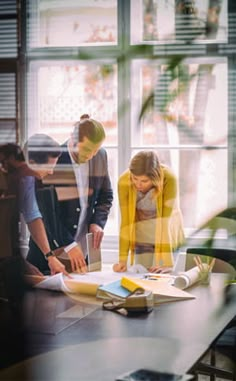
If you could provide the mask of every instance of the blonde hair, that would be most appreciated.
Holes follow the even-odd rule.
[[[158,156],[157,155],[154,151],[140,151],[132,158],[130,162],[129,169],[132,175],[137,176],[146,176],[151,180],[153,185],[156,189],[157,193],[160,193],[163,187],[163,175],[161,167]]]

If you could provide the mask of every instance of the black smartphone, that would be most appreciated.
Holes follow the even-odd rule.
[[[179,375],[168,373],[161,372],[153,370],[145,369],[137,369],[139,370],[132,371],[124,374],[115,379],[117,380],[115,381],[186,381],[194,378],[192,375]]]

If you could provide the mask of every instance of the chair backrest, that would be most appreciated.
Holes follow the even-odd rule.
[[[209,249],[205,248],[187,248],[186,253],[185,272],[196,265],[194,261],[194,256],[199,255],[204,263],[204,257],[208,256],[216,258],[216,260],[212,272],[225,273],[229,274],[233,280],[236,276],[236,270],[235,266],[236,254],[236,250],[230,249],[213,248]]]
[[[0,169],[0,196],[6,192],[7,190],[7,181],[6,176]]]
[[[13,196],[0,197],[0,300],[2,298],[14,304],[18,302],[23,294],[24,283],[23,283],[21,267],[23,262],[19,250],[19,233],[18,228],[19,216],[17,208],[16,197]]]
[[[8,257],[14,255],[14,248],[17,247],[18,235],[17,226],[18,228],[18,215],[16,205],[16,200],[15,196],[8,196],[0,198],[0,258]]]

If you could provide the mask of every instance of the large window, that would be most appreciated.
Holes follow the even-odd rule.
[[[229,5],[227,1],[144,0],[118,1],[102,0],[84,1],[38,0],[27,2],[27,43],[26,54],[28,64],[26,102],[27,108],[26,119],[27,131],[25,137],[39,131],[50,134],[61,143],[69,137],[74,124],[84,112],[103,122],[107,135],[105,146],[108,152],[109,166],[115,197],[114,205],[106,227],[105,247],[108,242],[117,242],[119,227],[119,212],[117,198],[117,179],[121,172],[126,169],[133,154],[142,149],[152,149],[157,151],[162,161],[172,167],[179,179],[181,207],[187,235],[210,217],[227,206],[233,198],[232,177],[232,156],[230,152],[232,122],[229,117],[230,91],[228,78],[235,75],[231,65],[232,54],[229,49],[230,29]]]
[[[228,108],[227,101],[228,94],[227,83],[227,60],[213,57],[205,59],[189,58],[183,61],[178,67],[175,82],[171,78],[171,73],[167,70],[168,66],[157,60],[147,61],[133,60],[131,69],[132,91],[131,113],[133,118],[131,146],[132,154],[141,149],[156,149],[162,161],[171,167],[179,177],[180,191],[180,200],[186,228],[195,229],[206,220],[213,211],[220,210],[227,207],[227,143],[228,129],[227,112]],[[149,108],[145,113],[140,124],[137,125],[138,114],[141,106],[150,93],[154,93],[154,100]],[[188,86],[182,90],[184,75],[189,78]],[[167,106],[165,112],[161,112],[165,102]],[[167,94],[171,100],[166,100]]]
[[[28,121],[29,119],[27,135],[29,136],[37,132],[44,133],[54,137],[60,143],[64,143],[69,137],[72,131],[74,123],[79,120],[81,115],[87,113],[96,119],[102,121],[106,129],[106,144],[109,160],[109,172],[112,174],[111,179],[114,190],[117,182],[118,163],[117,158],[118,145],[117,112],[117,64],[112,62],[96,61],[85,62],[76,60],[72,61],[44,61],[30,62],[30,69],[28,79]],[[115,198],[115,202],[110,214],[110,223],[106,227],[106,232],[112,234],[114,227],[117,232],[118,216],[117,201]]]

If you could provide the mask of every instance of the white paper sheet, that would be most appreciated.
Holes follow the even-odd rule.
[[[71,273],[71,278],[65,276],[61,273],[51,276],[44,277],[44,280],[36,284],[35,287],[45,289],[70,293],[86,293],[86,285],[88,285],[87,290],[89,294],[96,294],[96,286],[104,285],[120,279],[125,275],[131,275],[131,272],[122,273],[118,273],[111,271],[96,271],[88,273],[82,274],[75,273]],[[132,272],[132,276],[138,276],[138,274],[133,274]]]
[[[69,292],[69,290],[66,286],[64,282],[64,278],[62,273],[58,273],[58,274],[51,276],[47,276],[43,281],[36,284],[35,286],[36,288],[47,289],[55,291],[58,291]]]

